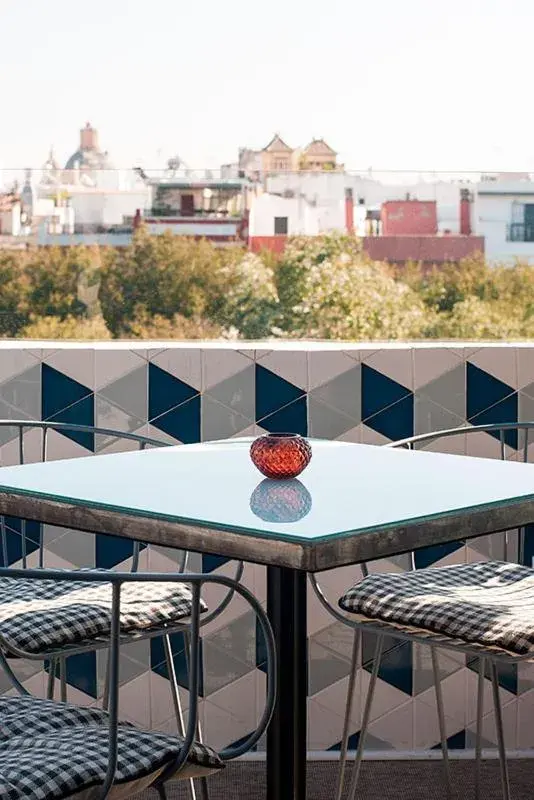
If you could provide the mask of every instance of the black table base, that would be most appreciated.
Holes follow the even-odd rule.
[[[287,568],[267,567],[267,600],[268,614],[273,627],[277,650],[278,697],[274,714],[268,731],[267,748],[267,800],[305,800],[306,794],[307,718],[307,588],[306,573]]]

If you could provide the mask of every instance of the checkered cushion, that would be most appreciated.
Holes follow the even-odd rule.
[[[79,643],[109,634],[111,623],[112,591],[111,584],[97,583],[77,583],[70,581],[35,580],[0,577],[0,633],[8,643],[28,653],[45,653],[67,645]],[[145,630],[181,620],[190,616],[192,596],[189,586],[183,583],[167,583],[133,582],[123,584],[121,591],[121,629],[123,633]],[[207,609],[202,603],[202,611]]]
[[[5,800],[58,800],[103,782],[108,763],[108,716],[104,711],[27,697],[0,697],[0,797]],[[183,738],[161,733],[143,731],[127,723],[121,723],[119,729],[116,783],[127,783],[157,772],[179,754]],[[211,748],[195,742],[186,763],[213,770],[224,768],[224,763]]]
[[[505,562],[485,562],[463,565],[424,569],[406,573],[370,575],[349,590],[339,601],[341,608],[369,619],[400,626],[409,626],[485,647],[496,647],[522,656],[534,650],[534,569]]]

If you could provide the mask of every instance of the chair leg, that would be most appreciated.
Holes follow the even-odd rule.
[[[49,701],[54,699],[55,681],[55,675],[57,663],[56,659],[53,658],[49,660],[49,670],[47,680],[47,686],[46,697]]]
[[[179,688],[172,653],[172,649],[170,640],[170,636],[167,634],[163,636],[163,641],[166,663],[169,679],[173,704],[178,729],[180,736],[185,736],[185,725],[183,711],[179,692]],[[196,789],[193,779],[189,779],[188,783],[191,800],[196,800]],[[162,800],[166,794],[161,794],[161,790],[165,791],[163,785],[158,785],[157,789]]]
[[[342,737],[339,768],[335,794],[335,800],[341,800],[343,790],[347,758],[348,747],[348,743],[350,732],[350,721],[352,714],[355,692],[355,687],[361,641],[361,629],[358,628],[354,633],[353,645],[351,661],[351,669],[349,677],[349,682]]]
[[[383,646],[383,635],[379,634],[377,638],[374,656],[374,661],[367,695],[364,710],[357,751],[353,769],[351,782],[349,791],[348,800],[355,800],[364,750],[366,736],[369,723],[371,710],[381,658]]]
[[[504,737],[502,711],[499,694],[498,671],[496,661],[491,661],[491,670],[493,699],[497,737],[503,795],[503,800],[510,800],[510,793],[508,769]]]
[[[210,796],[208,781],[206,777],[201,777],[199,780],[202,800],[209,800]],[[188,674],[190,669],[190,646],[191,646],[189,633],[185,632],[184,635],[185,655]],[[202,726],[201,725],[200,720],[197,720],[197,732],[196,734],[199,742],[203,742]]]
[[[109,651],[108,649],[107,654],[104,678],[104,683],[102,703],[102,707],[104,711],[109,711],[109,697],[110,693],[109,676],[109,669],[110,665],[109,660]]]
[[[61,702],[67,702],[67,690],[66,667],[66,657],[60,657],[59,664],[60,662],[60,696]]]
[[[484,704],[484,689],[485,667],[486,662],[485,658],[480,658],[479,663],[477,693],[476,741],[475,754],[475,800],[481,800],[481,773],[482,751],[482,731]]]
[[[441,684],[441,677],[439,671],[438,653],[435,647],[431,646],[431,655],[437,707],[438,719],[445,780],[446,789],[448,797],[452,797],[452,791],[446,729],[444,709],[443,696]]]

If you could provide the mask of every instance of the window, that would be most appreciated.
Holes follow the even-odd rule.
[[[288,235],[288,217],[274,217],[274,235]]]

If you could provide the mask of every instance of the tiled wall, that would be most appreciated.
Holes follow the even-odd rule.
[[[183,442],[286,430],[314,436],[377,444],[418,433],[460,425],[534,419],[534,346],[394,345],[349,346],[306,344],[211,346],[107,344],[88,346],[74,344],[3,342],[0,347],[0,418],[45,419],[103,426]],[[253,728],[264,688],[261,648],[256,648],[254,619],[238,601],[207,629],[203,643],[204,678],[201,711],[208,740],[216,746],[240,739]],[[438,738],[429,651],[418,646],[392,644],[386,651],[379,675],[379,690],[372,715],[368,748],[406,751],[435,748]],[[310,594],[309,629],[309,750],[335,749],[340,740],[351,649],[351,634],[331,619]],[[162,647],[157,641],[128,647],[122,659],[122,712],[128,719],[158,728],[173,729],[174,723]],[[47,566],[128,566],[132,546],[120,540],[43,526]],[[471,748],[473,743],[476,666],[446,653],[440,658],[450,746]],[[534,748],[534,670],[524,667],[501,674],[507,743],[514,749]],[[102,686],[103,658],[90,655],[69,660],[69,696],[77,702],[98,703]],[[417,565],[453,563],[502,555],[502,536],[418,552]],[[49,457],[58,458],[119,449],[122,444],[104,437],[50,435]],[[499,442],[484,433],[447,440],[447,450],[498,457]],[[142,554],[144,568],[172,570],[178,556],[171,551],[153,548]],[[334,600],[359,571],[346,569],[322,577],[329,596]],[[45,675],[38,665],[21,663],[16,666],[28,687],[37,694],[44,691]],[[5,465],[18,459],[18,446],[12,429],[0,430],[0,454]],[[233,565],[220,558],[195,556],[193,567],[232,573]],[[371,672],[373,643],[366,640],[357,686],[365,690]],[[248,565],[244,581],[264,600],[264,569]],[[25,434],[26,458],[39,458],[39,433]],[[373,569],[401,570],[407,566],[405,557],[374,564]],[[11,563],[20,557],[20,542],[13,522],[10,547]],[[486,742],[496,742],[491,712],[486,715]],[[183,677],[185,668],[181,642],[176,641],[177,667]],[[351,733],[358,734],[361,706],[356,700]],[[512,436],[509,456],[518,456]]]

